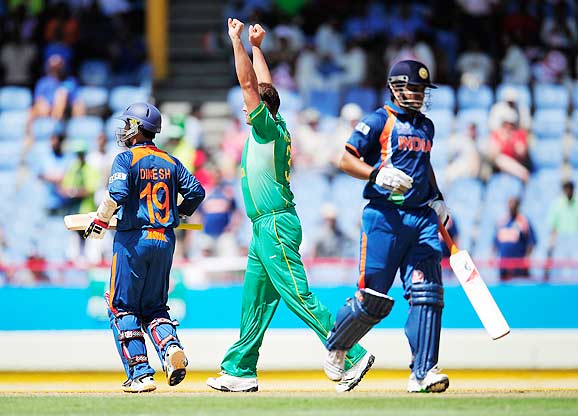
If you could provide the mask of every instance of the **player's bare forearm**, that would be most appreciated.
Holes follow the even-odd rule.
[[[259,83],[265,83],[272,84],[272,78],[261,48],[261,44],[266,36],[266,32],[260,24],[253,25],[250,25],[248,30],[249,40],[252,46],[253,60],[253,66]]]
[[[255,71],[258,83],[265,83],[272,84],[272,78],[267,64],[263,53],[260,47],[252,46],[253,58],[253,67]]]
[[[241,40],[241,35],[243,31],[244,24],[237,19],[228,18],[228,33],[231,40],[234,54],[236,72],[243,95],[247,110],[250,113],[260,104],[260,98],[258,92],[258,84],[256,75],[252,63],[243,46]]]
[[[258,92],[258,81],[252,64],[244,48],[240,39],[232,40],[235,61],[235,65],[237,76],[243,95],[247,110],[250,113],[260,104],[260,98]]]
[[[347,151],[345,151],[342,156],[339,162],[339,168],[344,172],[353,177],[364,180],[369,180],[371,174],[374,168],[359,158],[355,156]]]

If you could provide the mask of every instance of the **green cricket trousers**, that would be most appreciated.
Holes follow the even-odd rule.
[[[258,218],[253,224],[253,234],[248,255],[248,260],[243,289],[240,331],[240,339],[229,348],[221,364],[221,369],[230,375],[241,377],[256,377],[259,351],[264,335],[281,299],[285,301],[289,309],[313,329],[324,344],[334,322],[331,313],[309,289],[306,275],[299,252],[302,236],[300,220],[293,208],[288,210],[264,215]],[[361,346],[355,345],[347,354],[345,369],[348,369],[360,360],[366,352]]]

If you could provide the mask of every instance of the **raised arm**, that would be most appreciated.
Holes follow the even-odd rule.
[[[244,101],[249,114],[260,104],[260,97],[258,91],[258,81],[252,64],[242,44],[240,37],[244,27],[244,25],[240,20],[228,18],[228,33],[232,43],[234,55],[236,72],[240,86],[242,90]]]
[[[258,83],[265,83],[272,84],[272,78],[264,56],[261,49],[261,44],[266,34],[265,30],[258,24],[249,26],[249,40],[252,46],[253,62],[253,67],[257,77]]]

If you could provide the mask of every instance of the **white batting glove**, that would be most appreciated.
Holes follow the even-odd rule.
[[[428,204],[436,213],[441,223],[445,226],[450,218],[450,211],[445,201],[440,199],[437,199],[432,201]]]
[[[94,218],[91,223],[86,230],[83,236],[86,239],[103,239],[106,231],[109,227],[108,223],[102,221],[97,218]]]
[[[370,177],[370,181],[387,190],[404,195],[408,190],[412,188],[413,179],[402,171],[394,167],[383,167],[378,170],[376,174],[374,172]]]

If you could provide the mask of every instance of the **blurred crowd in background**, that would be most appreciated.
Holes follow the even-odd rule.
[[[436,132],[431,158],[440,186],[453,213],[450,230],[460,246],[471,251],[489,281],[531,280],[576,281],[578,276],[572,248],[578,245],[578,207],[573,186],[578,177],[578,67],[578,6],[575,1],[440,0],[436,1],[238,0],[228,2],[222,16],[263,24],[268,33],[263,48],[281,97],[281,110],[292,135],[293,167],[291,182],[304,232],[303,254],[316,282],[354,282],[364,182],[346,176],[336,168],[345,142],[358,121],[390,98],[385,84],[389,65],[403,58],[425,62],[439,88],[431,92],[424,112],[434,121]],[[128,103],[154,97],[143,32],[143,2],[75,0],[57,2],[39,1],[6,1],[0,8],[2,35],[0,43],[0,70],[4,85],[0,90],[0,182],[8,202],[0,206],[0,260],[6,268],[0,280],[12,284],[58,283],[79,284],[77,275],[65,276],[66,262],[88,266],[106,263],[111,251],[112,232],[104,242],[85,241],[62,227],[63,214],[94,211],[106,187],[112,157],[120,150],[114,141],[115,115]],[[203,233],[180,233],[175,262],[217,260],[209,267],[236,270],[247,249],[251,226],[244,215],[237,169],[248,130],[241,112],[243,103],[232,65],[228,100],[229,114],[218,140],[207,139],[205,104],[189,106],[185,112],[167,102],[158,104],[164,114],[163,130],[156,144],[177,156],[200,180],[208,191],[205,202],[190,221],[204,223]],[[223,27],[205,35],[206,54],[226,53],[230,50]],[[241,278],[239,273],[225,274],[224,280]],[[45,265],[61,265],[47,272]]]

